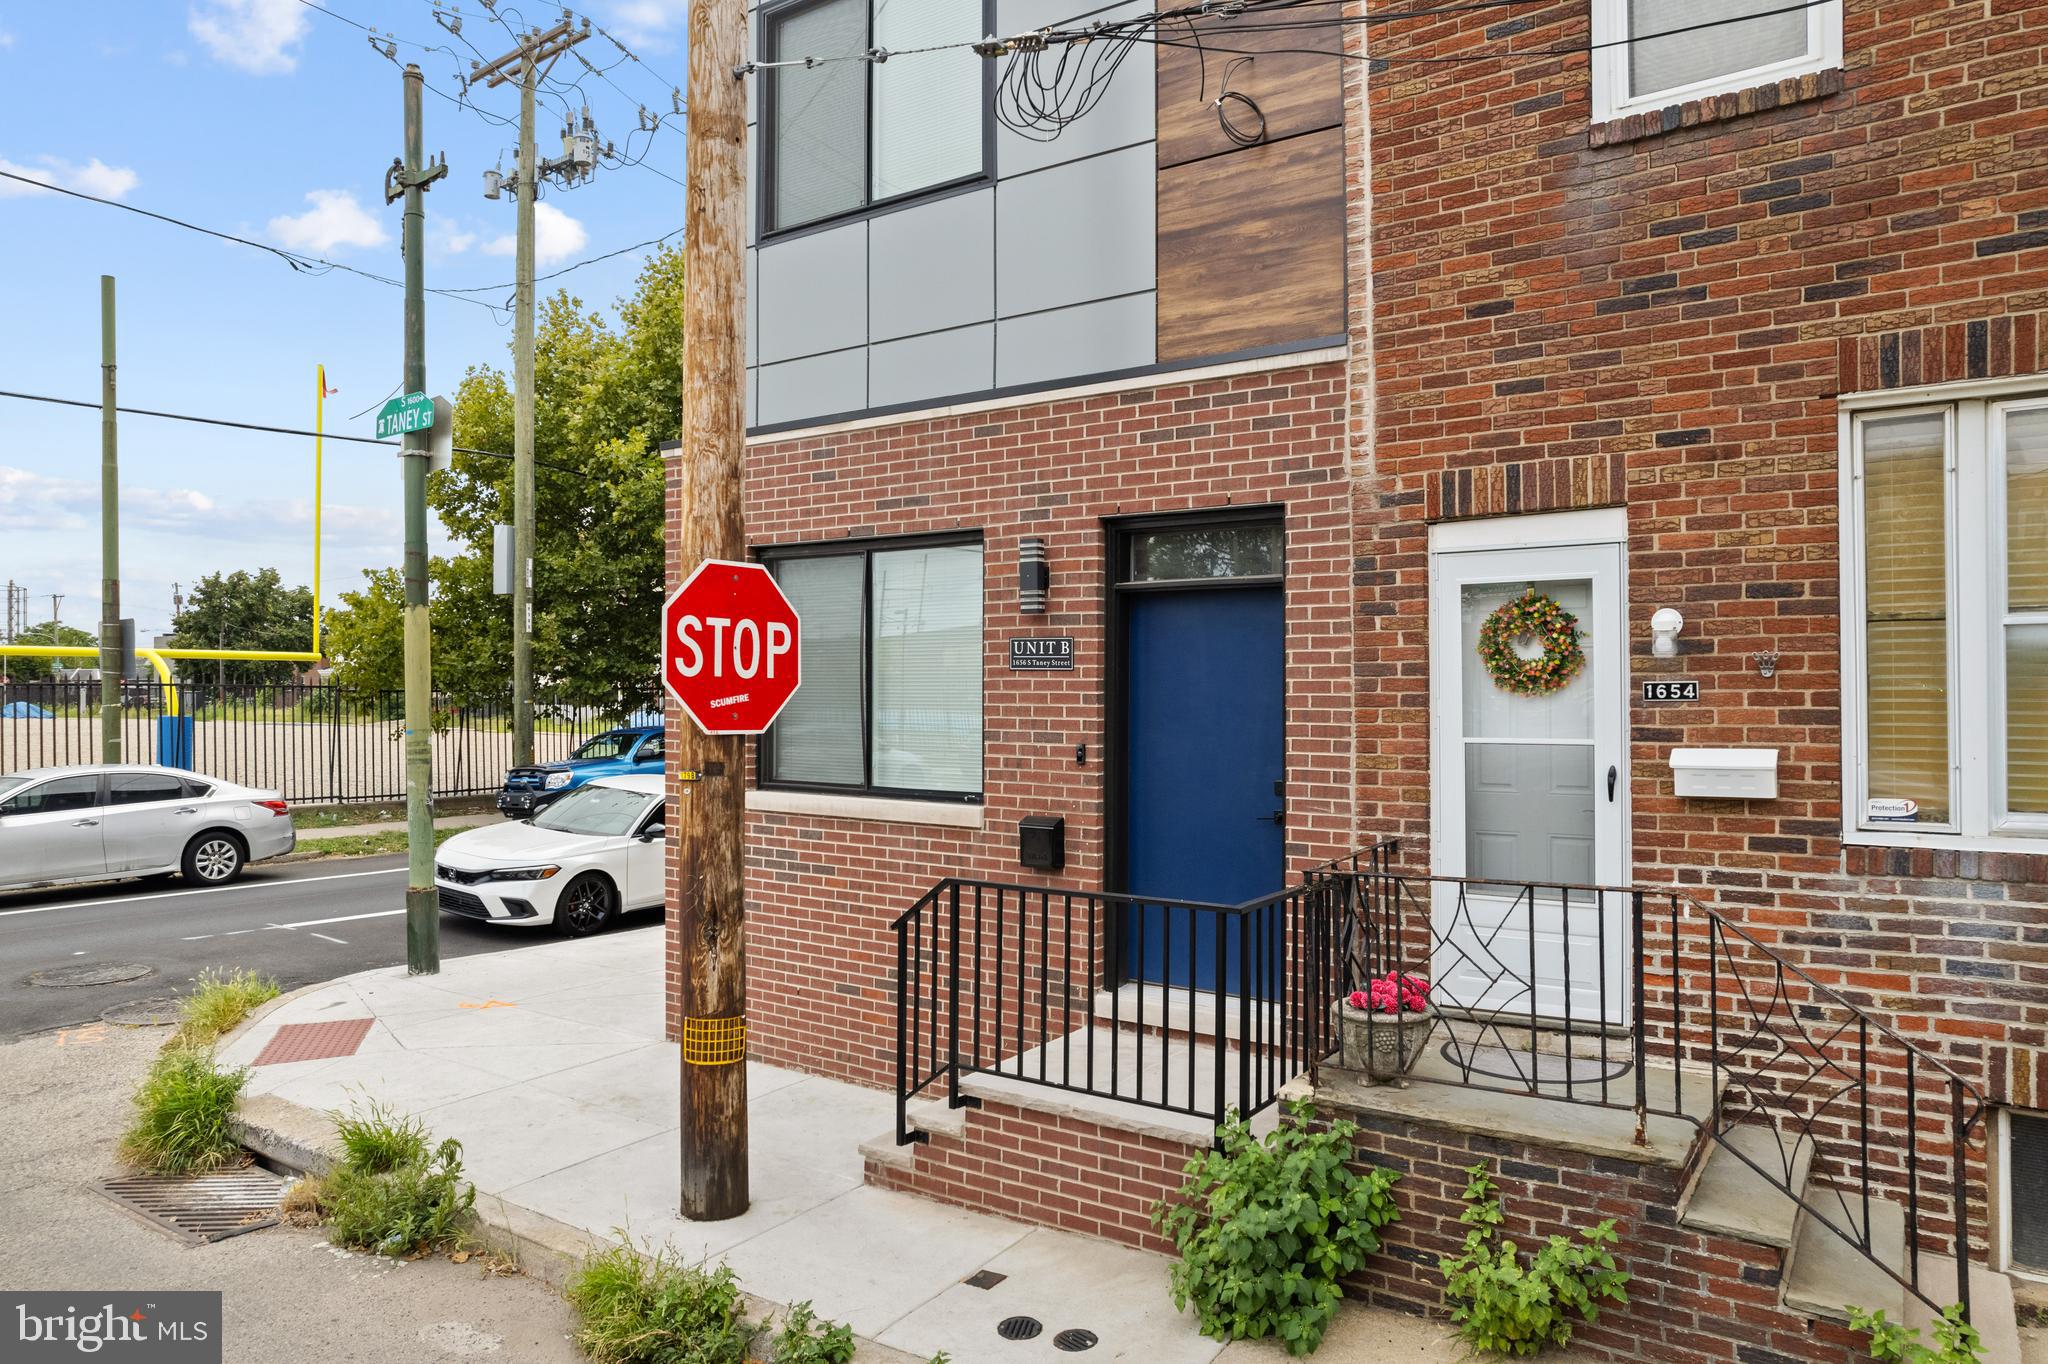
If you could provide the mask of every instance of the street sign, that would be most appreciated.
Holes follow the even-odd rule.
[[[423,393],[410,393],[388,400],[379,411],[376,430],[377,438],[385,439],[434,428],[436,414],[433,400]]]
[[[799,619],[771,574],[760,564],[706,559],[668,599],[662,613],[662,673],[665,686],[704,733],[714,735],[754,735],[766,730],[800,685]]]

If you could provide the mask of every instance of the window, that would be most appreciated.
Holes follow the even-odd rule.
[[[161,774],[143,773],[116,773],[109,776],[108,804],[115,806],[177,800],[184,798],[187,783],[178,777]]]
[[[2005,1267],[2032,1276],[2048,1276],[2048,1114],[2008,1109],[2004,1115],[2005,1146],[2000,1181],[2004,1194]]]
[[[15,794],[0,807],[0,813],[15,815],[56,813],[93,809],[99,805],[99,778],[93,774],[50,780]]]
[[[1847,822],[1853,831],[1981,837],[2048,836],[2048,395],[2008,400],[1988,399],[1858,412],[1851,417],[1850,475],[1844,491],[1847,733],[1852,760]]]
[[[634,754],[633,761],[637,764],[660,763],[664,756],[664,736],[656,735],[645,740]]]
[[[773,557],[770,565],[801,619],[802,684],[761,746],[764,783],[978,800],[982,789],[982,550],[979,543],[949,543],[791,553]]]
[[[813,66],[770,67],[766,73],[764,117],[767,197],[764,221],[770,231],[794,227],[984,174],[985,61],[966,49],[918,54],[901,62],[835,61]],[[769,62],[885,50],[896,51],[977,40],[985,34],[982,6],[961,0],[798,0],[766,14],[764,51]]]
[[[1594,117],[1602,121],[1707,96],[1744,89],[1841,65],[1841,8],[1839,0],[1789,10],[1782,0],[1593,0],[1595,50],[1593,55]]]

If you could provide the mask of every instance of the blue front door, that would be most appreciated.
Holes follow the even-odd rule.
[[[1125,889],[1156,902],[1126,914],[1125,973],[1135,979],[1210,990],[1216,986],[1217,916],[1173,907],[1176,900],[1234,905],[1278,890],[1283,886],[1283,593],[1275,586],[1133,592],[1126,599]],[[1229,923],[1224,987],[1233,990],[1240,979],[1237,925]]]

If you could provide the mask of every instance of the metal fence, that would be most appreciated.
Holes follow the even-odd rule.
[[[318,804],[401,800],[404,796],[403,691],[363,691],[316,685],[230,686],[177,685],[174,716],[169,687],[155,681],[123,684],[123,759],[182,767],[213,777],[278,792],[290,802]],[[100,760],[99,683],[54,681],[0,685],[0,772]],[[440,797],[484,794],[499,790],[512,756],[510,697],[469,704],[437,697],[433,712],[433,793]],[[635,707],[572,706],[542,697],[536,699],[535,760],[562,760],[582,741],[618,723],[621,712]]]

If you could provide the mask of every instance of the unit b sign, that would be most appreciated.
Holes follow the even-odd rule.
[[[1022,637],[1009,639],[1009,666],[1012,671],[1071,671],[1074,667],[1074,639],[1069,636],[1055,637]]]

